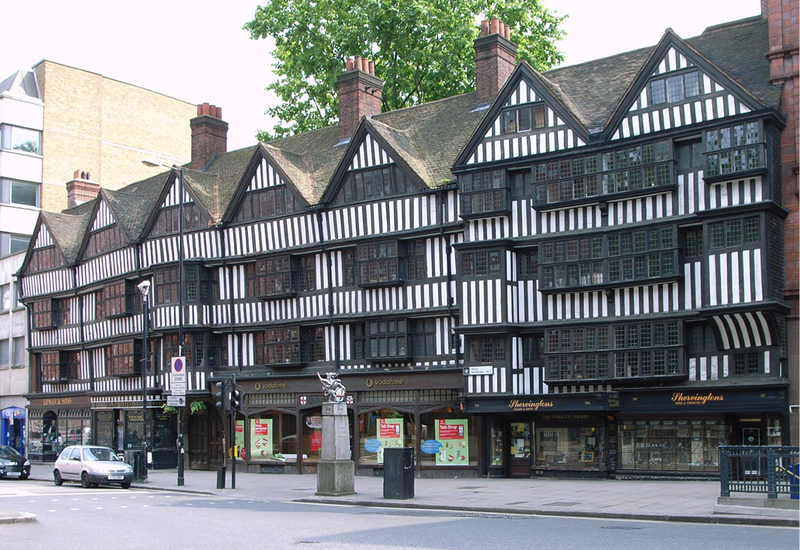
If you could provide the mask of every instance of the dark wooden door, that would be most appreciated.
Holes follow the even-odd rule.
[[[208,409],[201,412],[190,415],[188,429],[188,442],[189,468],[194,469],[213,469],[223,465],[224,457],[224,451],[223,442],[225,434],[225,427],[224,418],[217,410]]]
[[[509,477],[523,477],[527,478],[531,476],[532,456],[532,424],[529,422],[511,422],[509,428],[508,434],[509,438]]]

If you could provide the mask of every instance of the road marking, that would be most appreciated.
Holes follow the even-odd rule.
[[[81,509],[79,508],[72,508],[69,510],[74,511],[78,511]]]

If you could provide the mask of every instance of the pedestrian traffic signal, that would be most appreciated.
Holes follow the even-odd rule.
[[[241,410],[242,406],[242,392],[240,388],[234,387],[231,393],[230,403],[231,409],[236,411]]]
[[[228,380],[223,380],[216,383],[215,385],[217,389],[213,396],[216,402],[217,407],[224,411],[231,411],[231,394]]]

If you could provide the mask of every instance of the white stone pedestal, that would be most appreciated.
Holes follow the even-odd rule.
[[[349,425],[346,403],[324,403],[322,407],[323,422],[322,427],[322,441],[321,458],[317,466],[317,496],[342,496],[356,494],[354,487],[354,464],[350,457]]]

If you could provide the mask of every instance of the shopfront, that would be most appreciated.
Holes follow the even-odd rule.
[[[342,375],[341,380],[347,388],[347,404],[351,433],[351,452],[358,475],[374,475],[383,468],[383,455],[386,448],[409,447],[415,449],[416,468],[421,476],[454,475],[477,475],[478,455],[477,426],[461,412],[458,398],[464,381],[460,371],[439,373],[409,374]],[[322,435],[322,404],[324,400],[319,382],[316,378],[272,379],[265,381],[239,381],[244,389],[244,414],[238,417],[236,425],[236,444],[240,450],[239,460],[244,462],[248,471],[267,473],[314,473],[321,455]]]
[[[68,445],[92,443],[92,431],[91,414],[88,397],[80,396],[36,398],[32,396],[28,396],[30,403],[28,410],[27,437],[29,460],[41,462],[53,462],[62,449]]]
[[[553,394],[535,397],[474,399],[467,400],[466,411],[485,426],[483,431],[481,473],[489,477],[530,477],[534,476],[605,477],[613,467],[613,456],[609,452],[608,427],[618,405],[618,395],[612,391],[574,394]]]
[[[719,472],[719,445],[780,445],[782,441],[782,427],[785,423],[786,389],[783,385],[745,388],[681,388],[628,391],[620,389],[620,411],[617,418],[618,475],[648,475],[717,476]]]
[[[26,410],[18,407],[9,407],[4,409],[0,410],[0,444],[11,446],[22,454],[26,454],[26,431],[25,427],[26,421]]]

